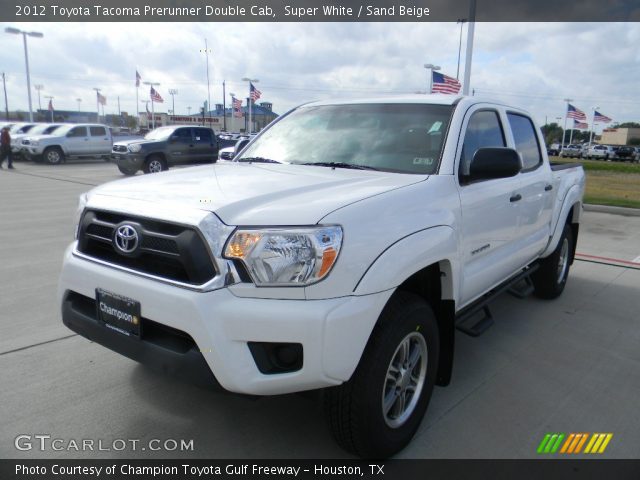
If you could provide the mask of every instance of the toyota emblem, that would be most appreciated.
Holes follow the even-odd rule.
[[[138,246],[139,242],[139,236],[137,230],[132,225],[124,224],[117,227],[114,237],[114,245],[119,252],[126,254],[130,254],[134,252]]]

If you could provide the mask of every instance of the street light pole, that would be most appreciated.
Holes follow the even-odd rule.
[[[467,41],[465,59],[465,66],[463,86],[463,95],[469,95],[473,49],[475,26],[476,4],[476,0],[470,0],[470,6],[468,23],[467,34]]]
[[[43,85],[39,84],[35,84],[37,85],[34,85],[34,89],[36,89],[38,93],[38,109],[41,110],[42,108],[41,109],[40,91],[44,88]]]
[[[175,110],[175,100],[174,96],[178,94],[178,90],[176,89],[169,89],[169,93],[172,97],[172,114],[175,115],[176,115]]]
[[[33,122],[32,102],[31,95],[30,76],[28,56],[27,38],[25,37],[29,36],[37,38],[42,38],[44,35],[40,32],[29,32],[23,31],[12,27],[8,27],[4,29],[6,33],[17,34],[22,34],[23,40],[25,59],[27,82],[28,95],[29,111],[29,117],[31,122]]]
[[[82,100],[81,98],[77,98],[76,100],[78,104],[78,110],[79,114],[81,110],[80,104],[81,105]]]
[[[424,64],[424,68],[427,69],[428,82],[427,83],[428,88],[427,89],[427,94],[431,94],[432,92],[433,80],[433,71],[436,71],[441,69],[441,67],[436,65],[430,64]]]
[[[154,131],[155,127],[155,119],[154,100],[152,96],[151,95],[152,115],[152,128]],[[151,87],[158,86],[161,84],[158,82],[145,82],[147,81],[143,82],[145,85],[149,85]]]
[[[253,100],[251,97],[251,85],[254,83],[258,83],[260,79],[253,79],[246,77],[242,78],[242,80],[243,81],[249,82],[249,121],[248,128],[249,132],[247,133],[251,134],[252,132],[252,110]]]

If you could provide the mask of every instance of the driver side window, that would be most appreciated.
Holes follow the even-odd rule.
[[[461,183],[464,183],[465,178],[469,176],[471,160],[478,149],[486,147],[505,147],[506,143],[498,112],[491,110],[480,110],[472,114],[468,123],[464,138],[460,161],[459,172]]]

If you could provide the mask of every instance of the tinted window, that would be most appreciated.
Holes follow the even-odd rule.
[[[460,169],[460,173],[463,177],[469,175],[469,165],[476,151],[481,148],[488,147],[505,147],[506,143],[498,114],[494,111],[477,111],[471,117],[468,123],[461,156]]]
[[[453,107],[446,105],[381,103],[377,104],[349,104],[308,106],[298,108],[280,120],[254,140],[246,149],[239,160],[251,157],[262,157],[281,163],[302,164],[343,163],[402,173],[432,174],[437,171],[445,135]]]
[[[93,136],[105,136],[106,134],[106,130],[104,127],[92,126],[88,128],[90,128],[90,134]]]
[[[191,133],[191,129],[189,128],[185,128],[181,129],[177,129],[172,135],[172,136],[177,137],[179,142],[184,143],[190,143],[192,139]]]
[[[209,144],[213,143],[211,130],[198,128],[199,129],[194,129],[195,137],[195,142],[198,143],[204,143]]]
[[[534,169],[543,162],[534,126],[531,120],[527,117],[518,114],[508,113],[507,115],[514,138],[516,150],[521,154],[523,165],[523,170],[527,170]],[[578,145],[571,145],[568,147],[577,149]]]
[[[87,134],[86,127],[74,127],[68,132],[67,137],[83,137],[87,136]]]

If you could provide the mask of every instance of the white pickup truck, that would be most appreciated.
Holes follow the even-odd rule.
[[[474,97],[420,96],[312,103],[298,107],[271,124],[231,162],[126,179],[102,185],[81,196],[75,241],[67,249],[58,288],[63,321],[70,329],[125,356],[186,379],[245,394],[270,395],[324,388],[325,411],[335,439],[348,451],[367,457],[389,457],[409,443],[425,414],[434,385],[447,385],[451,378],[455,329],[476,337],[492,324],[487,302],[503,291],[550,299],[562,294],[575,253],[585,180],[580,165],[550,166],[541,133],[525,110]]]
[[[70,124],[61,126],[50,134],[28,136],[22,140],[23,154],[34,161],[44,161],[52,165],[60,164],[68,158],[101,157],[105,159],[110,159],[113,141],[110,129],[106,125],[98,124]]]

